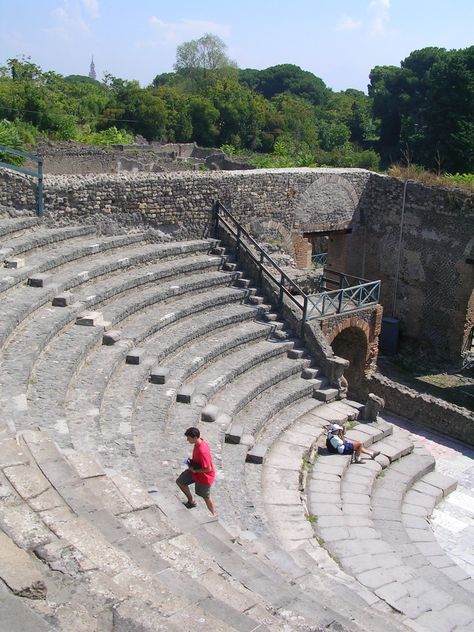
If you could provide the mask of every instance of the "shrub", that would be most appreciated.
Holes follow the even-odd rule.
[[[125,130],[119,130],[114,126],[98,132],[91,132],[83,134],[80,140],[86,144],[101,145],[129,144],[133,143],[133,135]]]
[[[24,150],[22,139],[14,123],[5,119],[0,121],[0,144],[15,150]],[[0,152],[0,160],[7,163],[15,165],[20,165],[26,161],[22,156],[18,156],[5,152]]]

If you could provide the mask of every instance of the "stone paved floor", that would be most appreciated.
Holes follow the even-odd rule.
[[[434,533],[439,543],[451,558],[472,577],[474,577],[474,450],[446,437],[438,435],[392,415],[386,413],[382,415],[384,419],[408,430],[416,440],[423,444],[425,448],[431,452],[436,459],[436,471],[454,478],[458,481],[458,488],[436,506],[431,519]]]

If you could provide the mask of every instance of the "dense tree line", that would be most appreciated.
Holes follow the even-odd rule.
[[[29,59],[10,59],[0,70],[0,143],[16,147],[33,144],[38,136],[94,143],[128,143],[137,134],[163,142],[195,142],[204,146],[222,146],[235,153],[248,154],[258,164],[269,166],[333,165],[378,168],[380,156],[384,167],[391,162],[414,162],[439,171],[474,172],[474,47],[457,51],[429,48],[413,52],[400,66],[377,66],[370,73],[369,95],[353,89],[335,93],[318,77],[291,64],[278,65],[264,70],[240,69],[227,57],[225,44],[215,36],[209,34],[178,47],[174,72],[157,75],[150,86],[142,88],[139,83],[108,75],[101,81],[75,75],[65,77],[50,71],[45,72]]]
[[[401,67],[385,66],[375,67],[370,74],[369,94],[373,101],[373,114],[380,122],[380,136],[378,148],[385,160],[399,160],[402,156],[405,160],[442,172],[474,172],[474,46],[465,49],[448,51],[441,48],[426,48],[413,52],[401,63]]]

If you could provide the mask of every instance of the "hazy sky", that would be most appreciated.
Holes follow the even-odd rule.
[[[330,87],[337,91],[351,87],[366,90],[370,70],[377,65],[397,65],[413,51],[428,46],[456,49],[474,45],[474,0],[284,0],[134,0],[0,0],[0,66],[9,58],[23,55],[28,56],[44,70],[53,70],[62,74],[88,74],[91,56],[94,55],[98,80],[107,72],[125,79],[138,79],[143,87],[149,84],[157,74],[172,71],[177,45],[209,32],[220,36],[228,46],[227,53],[240,67],[261,69],[277,64],[292,63],[317,75]]]

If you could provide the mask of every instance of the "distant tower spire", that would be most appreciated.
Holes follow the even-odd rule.
[[[90,62],[89,78],[96,80],[96,72],[95,70],[94,59],[92,55],[91,64]]]

